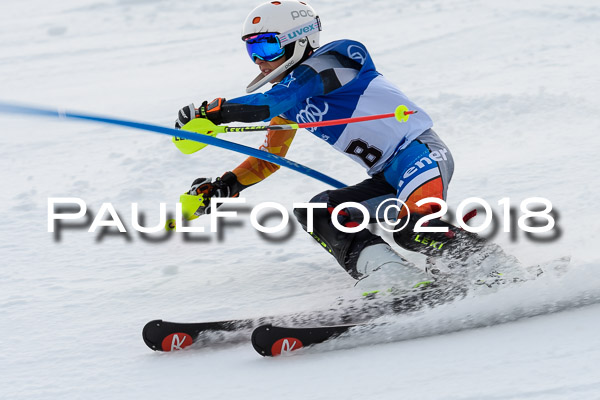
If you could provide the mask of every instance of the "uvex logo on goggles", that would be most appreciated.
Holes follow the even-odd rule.
[[[320,21],[317,16],[315,19],[303,25],[301,25],[290,30],[280,34],[277,36],[281,44],[281,47],[317,32],[321,30],[321,26]]]

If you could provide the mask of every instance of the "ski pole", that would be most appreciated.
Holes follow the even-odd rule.
[[[60,109],[44,108],[30,106],[4,102],[0,100],[0,113],[32,115],[61,119],[74,120],[80,120],[97,123],[101,123],[120,126],[172,136],[183,136],[189,143],[199,143],[195,140],[204,142],[209,145],[218,147],[250,156],[291,169],[330,185],[336,188],[341,188],[347,185],[322,173],[283,157],[274,154],[206,135],[200,135],[196,133],[187,131],[184,132],[171,128],[133,121],[120,119],[104,116],[73,112]]]
[[[201,118],[197,118],[192,120],[181,128],[185,130],[215,137],[220,133],[235,132],[251,132],[273,130],[289,130],[303,128],[309,128],[338,125],[370,121],[379,119],[394,118],[400,122],[406,122],[410,115],[417,113],[415,110],[409,110],[407,106],[403,105],[399,105],[393,113],[380,114],[367,116],[346,118],[333,120],[303,123],[297,123],[278,125],[243,126],[239,127],[221,126],[216,125],[207,119]],[[173,141],[177,148],[185,154],[191,154],[200,150],[206,146],[206,144],[174,137]]]

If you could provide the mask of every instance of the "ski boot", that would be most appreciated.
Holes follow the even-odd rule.
[[[396,252],[387,243],[382,243],[369,246],[363,249],[358,258],[356,265],[356,269],[360,277],[356,286],[369,292],[375,292],[384,287],[394,287],[394,292],[401,291],[407,291],[417,288],[426,286],[432,283],[432,279],[422,270]]]

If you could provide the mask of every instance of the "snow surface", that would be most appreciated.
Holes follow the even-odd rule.
[[[166,202],[171,212],[180,195],[197,176],[217,176],[237,165],[245,157],[212,147],[189,157],[178,152],[164,136],[107,126],[0,114],[0,162],[2,172],[0,330],[0,399],[256,398],[531,399],[600,399],[600,281],[597,220],[600,89],[600,5],[588,0],[484,1],[480,0],[314,1],[323,23],[322,43],[346,37],[364,42],[380,70],[434,117],[435,128],[452,150],[457,163],[448,201],[453,210],[465,197],[482,196],[498,210],[497,201],[508,196],[516,207],[524,198],[540,196],[551,200],[559,216],[560,238],[546,243],[533,242],[520,231],[514,236],[500,232],[493,239],[528,266],[571,254],[571,269],[562,279],[551,277],[407,317],[390,318],[380,329],[352,335],[290,357],[263,359],[247,344],[166,354],[150,352],[141,339],[141,327],[151,319],[194,321],[254,316],[322,308],[340,296],[358,296],[352,279],[296,225],[291,225],[290,238],[267,242],[250,226],[247,211],[220,234],[192,234],[187,241],[179,234],[159,243],[146,240],[131,228],[131,202],[138,202],[149,226],[158,223],[158,202]],[[0,100],[87,111],[172,127],[178,108],[191,102],[241,95],[258,70],[249,61],[238,35],[242,21],[257,1],[197,2],[166,0],[28,0],[0,6]],[[93,217],[104,202],[112,202],[129,229],[130,235],[87,233],[87,227],[63,230],[59,239],[47,231],[47,197],[79,197],[85,200]],[[367,177],[362,169],[307,132],[299,132],[287,156],[349,184]],[[272,200],[291,208],[293,202],[306,201],[328,186],[287,169],[244,193],[250,206]],[[226,134],[221,137],[255,147],[262,143],[262,134]],[[409,253],[408,258],[422,265],[423,257]],[[208,226],[208,220],[198,220],[194,226]]]

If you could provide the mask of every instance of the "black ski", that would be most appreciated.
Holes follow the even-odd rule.
[[[424,307],[432,307],[462,297],[467,293],[465,288],[431,287],[397,296],[376,294],[357,299],[347,300],[342,299],[330,309],[267,317],[210,322],[190,323],[180,323],[157,320],[148,322],[144,327],[142,333],[144,341],[149,348],[156,351],[168,351],[179,350],[196,343],[200,346],[207,346],[222,343],[237,343],[247,341],[251,338],[253,330],[263,325],[270,324],[277,326],[346,326],[350,324],[359,324],[384,315],[397,314],[404,314],[416,311]]]
[[[320,327],[293,328],[274,326],[271,324],[266,324],[258,327],[252,332],[251,341],[254,348],[261,356],[276,356],[294,351],[304,347],[320,343],[338,336],[352,328],[358,325],[352,324],[334,326]]]
[[[366,320],[366,316],[362,317],[358,315],[340,314],[339,310],[331,309],[329,310],[259,318],[192,323],[183,323],[154,320],[147,323],[142,330],[142,336],[145,343],[150,349],[157,351],[171,351],[180,350],[193,344],[199,347],[228,343],[237,343],[250,341],[253,330],[258,327],[267,324],[305,325],[309,323],[334,324],[346,323]]]
[[[144,327],[142,331],[143,340],[150,349],[157,351],[168,351],[179,350],[189,346],[193,343],[197,342],[200,335],[213,333],[217,334],[225,332],[234,332],[245,331],[250,332],[257,322],[251,319],[246,320],[235,320],[195,323],[180,323],[155,320],[148,322]]]

